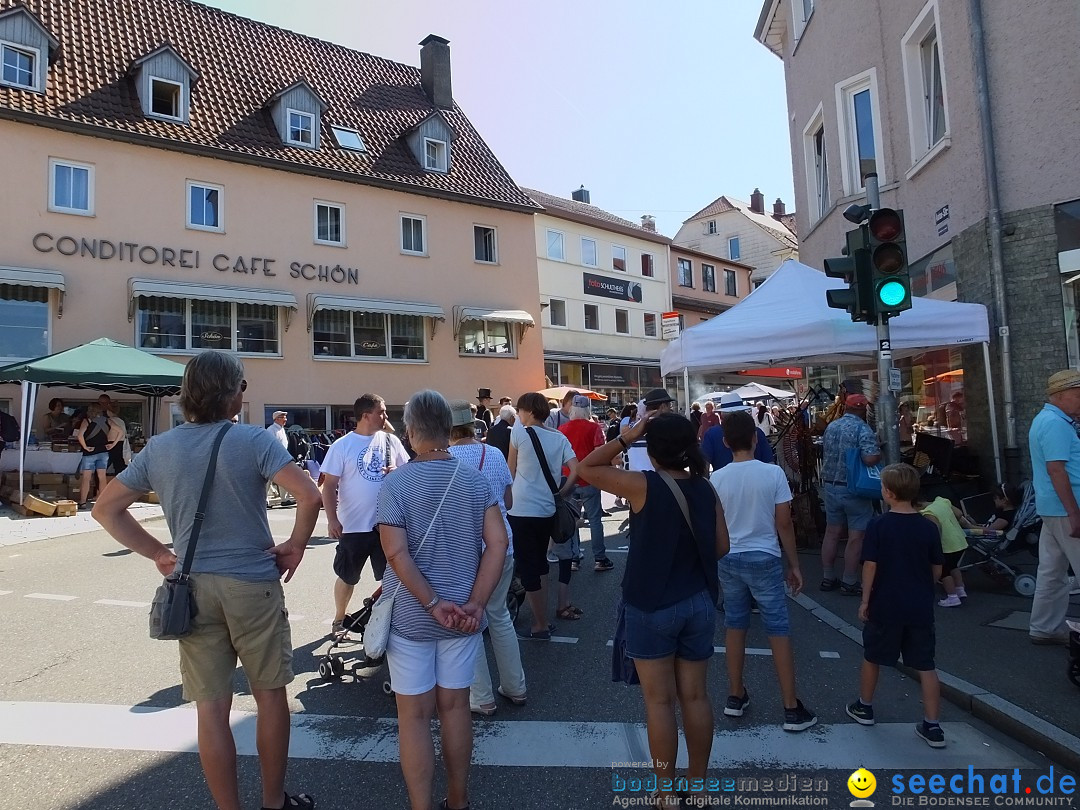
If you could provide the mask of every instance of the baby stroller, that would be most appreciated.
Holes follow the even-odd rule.
[[[349,637],[350,633],[358,635],[362,644],[364,632],[371,616],[373,606],[381,595],[382,589],[380,584],[370,596],[364,598],[362,606],[358,611],[346,615],[342,622],[343,632],[339,635],[335,635],[329,647],[322,656],[318,668],[318,673],[324,680],[331,681],[350,676],[354,682],[360,682],[362,676],[360,671],[373,669],[382,665],[386,656],[372,658],[363,652],[358,658],[344,652],[343,647],[354,644],[356,640]],[[383,679],[382,690],[387,695],[393,694],[389,679]],[[346,660],[346,654],[351,656]]]
[[[1036,511],[1034,490],[1030,481],[1023,484],[1021,502],[1015,513],[1012,526],[1006,531],[995,531],[984,529],[973,529],[965,530],[970,545],[961,558],[959,567],[961,571],[978,568],[997,580],[1011,585],[1020,596],[1031,597],[1035,594],[1036,578],[1034,574],[1020,572],[1015,562],[1010,566],[1003,558],[1021,551],[1026,551],[1033,556],[1037,556],[1038,537],[1042,525]],[[983,499],[981,495],[962,501],[966,513],[969,506],[968,501]]]
[[[1068,678],[1075,686],[1080,687],[1080,623],[1069,621],[1071,622],[1067,622],[1069,629]]]

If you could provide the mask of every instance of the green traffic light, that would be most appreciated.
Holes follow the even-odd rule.
[[[907,295],[907,288],[900,282],[891,280],[882,284],[878,290],[878,300],[887,307],[895,307],[901,304],[905,299]]]

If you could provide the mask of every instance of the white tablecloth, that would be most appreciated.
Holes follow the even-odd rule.
[[[79,463],[82,457],[82,453],[60,453],[42,448],[42,450],[27,450],[25,460],[24,471],[35,473],[50,473],[73,474],[77,472]],[[5,448],[0,455],[0,471],[19,471],[19,450],[15,449]]]

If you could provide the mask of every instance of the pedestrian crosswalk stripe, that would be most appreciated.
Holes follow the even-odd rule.
[[[709,766],[727,770],[759,767],[851,770],[857,766],[872,770],[884,768],[938,771],[953,768],[997,769],[1035,766],[1029,760],[965,723],[945,723],[944,727],[948,744],[945,749],[930,749],[914,733],[914,723],[881,723],[869,728],[853,723],[820,725],[798,735],[785,732],[776,724],[717,730]],[[169,752],[195,752],[197,743],[196,712],[189,706],[166,708],[75,703],[0,702],[0,744]],[[612,768],[616,762],[641,762],[648,747],[644,725],[606,722],[509,721],[477,720],[474,724],[473,764],[487,766]],[[397,723],[396,719],[293,714],[290,753],[292,758],[392,763],[398,761]],[[230,716],[239,755],[256,756],[254,712],[233,712]],[[686,767],[684,743],[677,760],[678,767]]]
[[[77,599],[78,597],[70,595],[63,595],[40,593],[31,593],[25,594],[25,598],[64,601],[71,601]]]
[[[836,659],[840,658],[840,653],[833,651],[819,651],[819,656],[824,659]]]
[[[13,591],[7,590],[0,590],[0,595],[7,595],[13,593]]]
[[[127,607],[134,607],[138,608],[151,606],[149,602],[103,599],[95,600],[94,604],[99,604],[103,605]]]
[[[771,649],[763,648],[751,648],[749,647],[744,650],[745,655],[768,656],[772,657],[772,653]],[[726,654],[726,646],[714,646],[714,654]],[[613,646],[613,641],[609,639],[605,645],[609,647]]]

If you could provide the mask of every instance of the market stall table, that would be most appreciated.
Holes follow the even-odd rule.
[[[77,473],[82,454],[77,452],[57,452],[47,449],[34,450],[29,448],[25,454],[24,471],[30,473],[48,473],[71,474]],[[15,448],[5,448],[0,455],[0,471],[19,471],[19,450]]]

